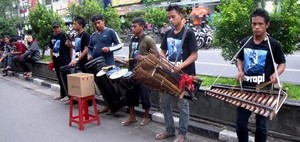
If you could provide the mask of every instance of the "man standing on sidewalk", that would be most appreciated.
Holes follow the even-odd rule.
[[[77,36],[75,38],[75,59],[72,60],[69,64],[69,65],[73,67],[78,63],[78,65],[82,72],[86,72],[85,65],[87,62],[87,57],[88,47],[90,40],[90,36],[87,32],[83,30],[86,24],[85,18],[78,16],[74,19],[73,29],[78,32]],[[69,44],[69,46],[72,46],[72,44]]]
[[[172,62],[177,62],[176,66],[184,72],[189,75],[196,75],[195,66],[195,62],[198,57],[197,51],[197,47],[195,35],[193,31],[184,27],[184,23],[182,21],[184,17],[182,10],[179,6],[175,4],[176,5],[169,5],[166,10],[168,18],[170,22],[174,27],[174,29],[168,31],[165,35],[162,42],[160,55],[166,58]],[[179,117],[179,132],[175,142],[184,142],[186,138],[187,131],[189,118],[189,101],[185,99],[180,99],[173,95],[162,94],[160,97],[160,104],[164,117],[166,127],[166,131],[156,135],[156,139],[160,140],[166,138],[175,136],[175,129],[173,117],[172,112],[172,106],[171,108],[172,101],[176,101],[180,112]]]
[[[91,20],[96,30],[91,36],[88,53],[88,59],[89,61],[98,57],[103,56],[105,60],[105,64],[108,66],[113,65],[115,65],[114,56],[113,52],[118,50],[122,48],[123,46],[117,34],[113,29],[105,27],[105,22],[103,16],[99,14],[96,14],[91,17]],[[104,112],[107,112],[107,114],[112,114],[112,112],[107,107],[100,111],[100,113]]]
[[[147,57],[151,50],[154,52],[158,53],[158,51],[155,42],[151,37],[146,35],[145,33],[146,27],[146,23],[144,19],[140,18],[137,18],[132,21],[132,25],[131,28],[134,35],[131,39],[131,41],[129,45],[129,68],[130,70],[134,68],[138,62],[140,62],[145,58]],[[140,123],[141,126],[149,125],[150,119],[149,111],[151,107],[151,99],[150,101],[151,90],[143,85],[135,83],[133,88],[129,89],[126,90],[125,98],[126,102],[126,104],[129,108],[129,118],[121,123],[122,126],[127,126],[133,123],[137,122],[136,117],[134,106],[139,106],[140,99],[141,99],[142,107],[145,111],[143,120]]]
[[[243,82],[243,86],[255,86],[264,82],[271,81],[273,84],[278,83],[278,76],[284,72],[286,66],[285,62],[286,62],[284,54],[280,44],[277,40],[269,36],[266,31],[270,24],[268,12],[263,9],[259,8],[252,12],[250,17],[251,25],[252,25],[253,37],[243,39],[241,43],[241,47],[243,48],[237,57],[237,61],[238,73],[236,79]],[[252,112],[240,107],[237,108],[236,130],[238,138],[240,142],[247,142],[249,138],[248,137],[248,120]],[[255,142],[267,142],[267,126],[268,118],[261,115],[256,114],[256,123]],[[275,64],[277,64],[277,73],[276,75],[275,68]],[[247,79],[249,78],[255,78],[253,79]]]
[[[70,47],[68,42],[65,42],[69,39],[66,34],[62,30],[61,32],[61,27],[58,21],[54,21],[52,24],[52,30],[53,32],[50,37],[50,45],[49,43],[50,51],[50,55],[51,61],[49,62],[53,62],[57,78],[59,82],[60,88],[60,96],[58,96],[54,97],[54,100],[60,100],[64,102],[68,101],[69,99],[68,95],[65,90],[63,85],[61,76],[60,75],[60,68],[63,66],[67,65],[71,62],[72,52],[73,54],[73,49]]]

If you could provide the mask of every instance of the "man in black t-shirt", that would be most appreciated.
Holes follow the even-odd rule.
[[[50,49],[50,53],[51,61],[49,62],[53,62],[56,74],[57,77],[59,82],[60,88],[60,96],[58,96],[54,97],[54,100],[68,101],[68,95],[64,88],[63,84],[62,83],[62,79],[60,75],[60,67],[68,65],[71,61],[71,59],[73,51],[68,42],[66,41],[70,39],[69,38],[62,30],[61,32],[61,27],[58,21],[54,21],[52,24],[52,30],[53,32],[50,37],[50,41],[49,45]]]
[[[183,13],[181,8],[177,5],[169,5],[166,10],[167,10],[168,15],[167,15],[170,22],[174,27],[174,29],[167,32],[164,37],[161,46],[161,50],[160,55],[168,59],[169,61],[174,62],[178,61],[176,64],[177,67],[189,75],[196,75],[195,66],[195,61],[197,60],[198,56],[197,52],[198,48],[197,47],[196,40],[194,32],[189,29],[186,29],[182,20],[184,19]],[[156,135],[156,139],[164,139],[170,137],[175,136],[175,130],[171,104],[172,101],[176,101],[180,112],[179,117],[179,132],[177,137],[175,141],[178,142],[184,142],[186,138],[189,116],[189,101],[185,99],[180,99],[173,95],[162,94],[160,97],[160,104],[164,117],[166,127],[166,131]],[[185,32],[187,33],[184,39],[182,38]],[[181,47],[181,42],[183,43]]]
[[[77,36],[75,38],[75,48],[74,46],[75,52],[75,59],[72,60],[69,64],[69,65],[74,67],[78,62],[78,64],[82,72],[86,72],[85,66],[84,66],[87,62],[87,57],[88,47],[90,40],[90,35],[85,31],[82,29],[85,27],[86,23],[85,19],[83,17],[77,16],[74,20],[73,29],[78,32]],[[72,46],[72,44],[69,45]]]
[[[263,9],[258,8],[251,14],[250,18],[252,26],[253,33],[253,37],[249,37],[242,40],[241,45],[243,48],[237,57],[237,63],[238,69],[237,80],[243,81],[243,86],[253,86],[261,84],[265,82],[271,81],[273,84],[278,83],[278,76],[284,72],[286,66],[285,61],[286,63],[285,57],[279,42],[275,39],[269,36],[266,31],[269,26],[269,16],[267,12]],[[248,120],[251,114],[251,112],[241,107],[238,107],[237,111],[236,130],[238,138],[240,142],[248,142]],[[268,118],[261,115],[256,114],[256,124],[255,141],[262,142],[267,141],[267,124]],[[274,65],[272,64],[277,64],[277,70],[278,74],[275,73]],[[272,59],[271,50],[274,58],[274,63]],[[268,46],[270,42],[270,47]]]

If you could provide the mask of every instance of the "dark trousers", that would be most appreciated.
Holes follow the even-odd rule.
[[[150,100],[151,90],[141,84],[135,84],[134,88],[130,89],[127,90],[125,95],[126,105],[130,107],[138,106],[139,104],[139,100],[141,100],[142,107],[145,111],[146,110],[151,108],[151,98]]]
[[[61,70],[60,69],[61,67],[69,64],[70,62],[70,60],[68,60],[61,58],[55,58],[54,56],[53,61],[53,62],[55,70],[59,85],[60,85],[60,95],[63,97],[68,96],[67,93],[64,88],[62,80],[60,73]]]
[[[237,111],[236,130],[239,142],[247,142],[249,141],[248,134],[248,120],[252,112],[238,106]],[[261,116],[263,115],[257,115],[256,113],[256,127],[255,138],[255,142],[266,142],[267,140],[267,124],[268,120],[267,117]]]
[[[30,58],[23,58],[23,59],[19,61],[21,62],[19,62],[24,72],[30,72],[31,71],[28,66],[27,63],[34,63],[35,61]]]

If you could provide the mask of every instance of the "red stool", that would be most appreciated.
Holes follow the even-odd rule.
[[[79,130],[84,130],[84,124],[86,124],[95,121],[97,122],[97,125],[100,125],[100,119],[98,115],[98,109],[97,111],[96,101],[94,95],[90,96],[84,97],[80,97],[70,96],[70,107],[69,122],[69,126],[72,126],[72,122],[79,124]],[[74,100],[77,100],[78,102],[78,113],[80,113],[76,116],[73,116],[73,105]],[[89,115],[88,106],[88,100],[92,100],[93,105],[94,109],[94,115],[90,114]]]

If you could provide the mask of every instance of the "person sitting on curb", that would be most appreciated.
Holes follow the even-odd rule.
[[[7,75],[7,71],[12,69],[11,68],[13,67],[14,63],[20,61],[21,59],[21,55],[25,52],[26,48],[24,44],[20,42],[19,41],[18,43],[16,38],[12,38],[9,40],[10,48],[8,46],[7,49],[9,50],[9,54],[7,54],[7,65],[5,69],[6,73],[6,74],[3,75],[5,76]]]
[[[27,64],[28,63],[33,63],[39,60],[40,60],[40,54],[39,47],[37,43],[31,35],[27,35],[26,40],[26,44],[27,42],[28,47],[24,54],[21,57],[20,64],[24,72],[23,75],[24,79],[25,78],[31,77],[32,73]]]

